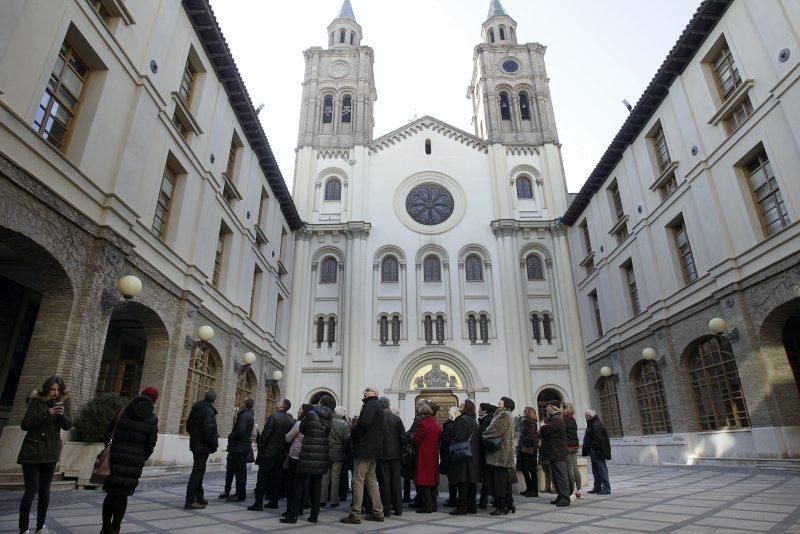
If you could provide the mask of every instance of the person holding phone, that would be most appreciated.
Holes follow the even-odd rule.
[[[63,379],[58,376],[50,376],[43,384],[41,389],[32,391],[29,395],[26,413],[21,423],[21,429],[27,432],[20,449],[17,461],[22,467],[25,489],[20,505],[19,522],[19,532],[28,532],[30,512],[34,496],[38,495],[36,532],[43,531],[49,502],[50,489],[56,464],[60,457],[62,446],[60,430],[69,430],[72,426],[69,401]]]

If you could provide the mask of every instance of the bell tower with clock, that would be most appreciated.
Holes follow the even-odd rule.
[[[535,146],[550,143],[558,144],[558,139],[544,59],[546,47],[538,43],[517,44],[516,23],[505,10],[499,0],[492,0],[487,18],[482,27],[482,43],[475,46],[473,59],[474,65],[472,78],[467,95],[472,104],[474,134],[495,144]]]

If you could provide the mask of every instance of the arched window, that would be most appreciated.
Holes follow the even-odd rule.
[[[431,344],[433,340],[433,326],[432,319],[430,315],[424,317],[424,336],[426,344]]]
[[[494,43],[495,41],[495,36],[494,31],[491,27],[489,30],[489,33],[490,43]]]
[[[542,263],[541,258],[536,254],[529,254],[526,258],[526,262],[527,280],[542,280],[544,279]]]
[[[469,341],[474,345],[477,341],[477,334],[476,319],[474,314],[470,314],[467,318],[467,325],[468,335]]]
[[[340,35],[339,42],[344,45],[346,36],[346,31],[345,29],[341,29],[340,31]]]
[[[662,376],[659,365],[656,361],[644,361],[639,364],[639,368],[635,376],[635,387],[639,409],[642,429],[642,434],[672,433],[672,429],[664,391]]]
[[[316,324],[316,341],[317,347],[321,347],[322,343],[324,342],[324,338],[325,322],[323,317],[318,317]]]
[[[554,337],[552,331],[552,318],[548,313],[544,313],[542,317],[544,336],[548,344],[552,344],[552,341]]]
[[[524,120],[530,120],[531,117],[530,112],[529,98],[527,92],[521,92],[519,95],[519,103],[521,119]]]
[[[379,323],[379,337],[381,345],[386,345],[388,338],[388,320],[386,316],[381,316]]]
[[[443,344],[445,339],[444,319],[443,315],[437,315],[436,320],[436,339],[439,344]]]
[[[516,181],[516,186],[517,194],[518,198],[523,199],[533,199],[533,190],[531,180],[525,176],[521,176]]]
[[[509,96],[507,92],[504,91],[500,93],[500,104],[501,120],[511,120],[510,107],[509,100]]]
[[[394,345],[398,345],[400,340],[401,335],[400,330],[400,317],[396,314],[392,319],[392,341]]]
[[[546,418],[545,408],[548,403],[557,403],[559,406],[563,399],[558,390],[551,388],[541,390],[537,397],[537,407],[540,421],[544,421]]]
[[[427,256],[426,256],[423,262],[424,280],[426,282],[437,282],[441,281],[441,264],[438,256],[432,254]]]
[[[617,385],[615,377],[611,376],[602,378],[598,381],[597,388],[598,395],[600,402],[600,413],[607,432],[610,437],[621,437],[623,434],[617,390]]]
[[[336,283],[337,279],[337,267],[338,267],[336,259],[331,257],[327,257],[322,261],[321,268],[320,283]]]
[[[534,312],[531,316],[531,323],[532,327],[533,337],[537,344],[541,344],[540,316]]]
[[[505,28],[504,26],[500,26],[499,29],[499,36],[501,41],[505,40],[506,39],[505,34]]]
[[[180,427],[180,434],[186,434],[185,424],[191,408],[195,403],[203,399],[208,391],[215,388],[221,365],[219,358],[208,344],[203,344],[202,346],[193,348],[188,370],[184,400],[183,410]]]
[[[730,343],[727,339],[719,337],[709,337],[695,348],[688,361],[688,366],[694,397],[694,403],[699,425],[703,431],[729,428],[749,428],[750,424],[736,364]]]
[[[355,43],[355,34],[356,33],[352,32],[350,34],[350,45],[354,45]]]
[[[325,186],[324,201],[341,201],[341,181],[337,178],[331,178],[326,182]]]
[[[481,258],[475,254],[471,254],[465,260],[466,281],[483,281],[483,275],[481,262]]]
[[[333,315],[328,318],[328,329],[327,336],[328,334],[327,341],[328,347],[331,347],[335,341],[336,325],[336,319]]]
[[[352,115],[352,97],[349,95],[344,95],[342,100],[341,119],[341,123],[350,123]]]
[[[398,282],[398,261],[396,257],[390,255],[384,257],[381,263],[381,282]]]
[[[480,336],[482,343],[489,343],[489,337],[488,318],[486,314],[481,314],[479,320]]]
[[[265,386],[265,417],[268,417],[274,414],[275,409],[275,404],[280,398],[280,390],[278,386],[274,384]]]
[[[431,140],[430,139],[426,139],[425,144],[425,151],[426,155],[430,155],[432,152]]]
[[[252,369],[248,369],[245,373],[237,379],[235,398],[235,407],[238,407],[240,403],[248,399],[253,399],[256,383],[256,377]]]
[[[333,115],[333,95],[325,95],[323,99],[322,120],[323,124],[327,124],[332,123]]]

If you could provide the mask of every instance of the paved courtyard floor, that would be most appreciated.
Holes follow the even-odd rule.
[[[206,509],[194,513],[182,510],[186,478],[147,482],[130,500],[122,532],[186,532],[194,534],[233,534],[243,532],[280,531],[326,533],[361,531],[420,534],[442,534],[466,532],[526,533],[567,531],[571,533],[660,532],[698,533],[703,532],[800,532],[800,476],[777,472],[719,468],[610,466],[613,494],[608,496],[590,495],[569,507],[558,509],[548,503],[552,496],[533,498],[516,497],[517,514],[494,518],[484,511],[478,515],[451,516],[446,513],[418,514],[409,509],[400,517],[392,517],[381,523],[363,521],[362,525],[346,526],[337,521],[347,513],[347,506],[322,510],[319,524],[313,525],[301,518],[295,526],[278,523],[280,510],[253,512],[245,510],[247,503],[225,503],[212,498]],[[96,533],[100,531],[102,493],[82,491],[53,493],[47,527],[58,533]],[[0,494],[0,532],[16,532],[19,492]],[[222,491],[223,479],[220,473],[208,474],[206,485],[207,497],[215,497]],[[248,488],[254,487],[256,477],[251,473]]]

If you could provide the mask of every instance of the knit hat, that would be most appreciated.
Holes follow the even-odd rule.
[[[154,403],[158,400],[159,393],[158,389],[157,389],[153,387],[148,387],[143,390],[142,389],[141,395],[150,398]]]

